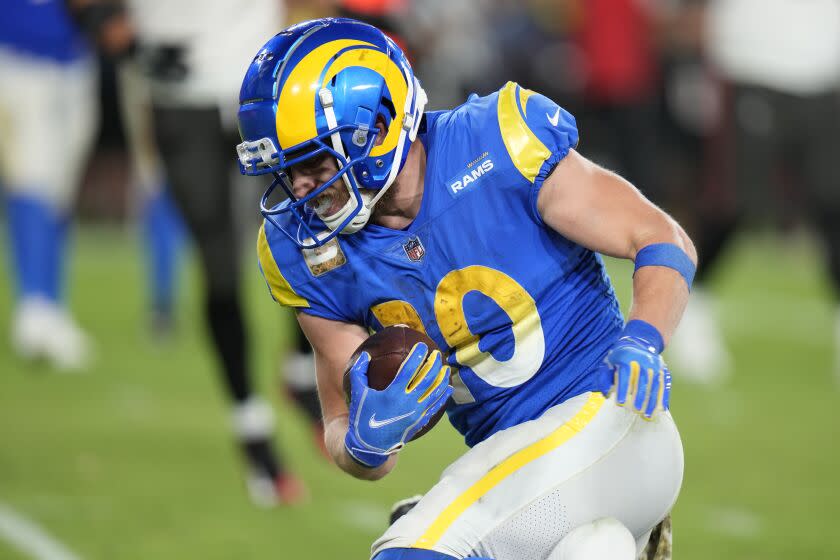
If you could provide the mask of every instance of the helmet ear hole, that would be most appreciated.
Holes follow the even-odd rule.
[[[396,110],[391,100],[383,96],[380,101],[381,106],[387,109],[389,113],[391,121],[396,117]]]
[[[387,133],[388,128],[388,124],[385,117],[381,113],[377,115],[374,126],[377,130],[377,133],[374,145],[380,145],[384,140]]]

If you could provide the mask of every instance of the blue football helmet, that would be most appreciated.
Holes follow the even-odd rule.
[[[349,18],[323,18],[291,26],[268,41],[256,55],[247,71],[240,92],[239,129],[243,142],[236,147],[241,171],[245,175],[272,174],[275,178],[261,200],[261,213],[301,248],[311,249],[322,245],[341,233],[353,233],[365,226],[375,204],[393,183],[417,134],[426,101],[426,96],[401,49],[377,28]],[[338,173],[299,200],[293,193],[288,168],[325,153],[337,159]],[[340,211],[330,216],[319,216],[308,203],[337,181],[342,181],[351,197]],[[278,186],[285,190],[288,200],[269,208],[269,197]],[[385,122],[385,139],[377,146],[377,118]],[[284,214],[290,214],[292,227],[284,226],[275,217]]]

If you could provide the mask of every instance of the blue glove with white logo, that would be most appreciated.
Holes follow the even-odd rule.
[[[449,383],[451,371],[449,365],[443,365],[441,353],[437,350],[429,353],[426,344],[417,343],[403,362],[396,376],[386,389],[379,391],[369,388],[367,381],[367,370],[371,356],[363,351],[350,370],[351,394],[349,410],[349,428],[345,438],[345,446],[349,454],[360,464],[372,468],[382,465],[390,455],[400,450],[447,402],[453,390]]]
[[[644,321],[633,320],[627,323],[619,338],[610,350],[596,373],[598,386],[598,390],[608,396],[614,391],[616,396],[616,402],[621,406],[630,401],[636,411],[642,414],[644,418],[650,419],[657,410],[668,410],[671,384],[671,375],[660,354],[664,346],[663,338],[656,328]]]

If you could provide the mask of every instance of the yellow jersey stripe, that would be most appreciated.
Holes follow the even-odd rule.
[[[310,307],[309,302],[304,298],[295,292],[291,286],[279,270],[268,243],[265,231],[265,225],[264,221],[260,228],[258,237],[257,248],[260,264],[269,287],[272,297],[280,304],[291,307]]]
[[[520,87],[519,90],[519,103],[523,116],[523,117],[527,118],[527,102],[531,95],[535,93],[534,91],[529,89]]]
[[[605,397],[600,392],[593,392],[587,401],[574,417],[546,437],[517,452],[494,467],[479,480],[447,506],[421,537],[413,544],[411,548],[431,549],[441,538],[448,529],[468,508],[509,476],[526,465],[556,449],[582,430],[595,416],[605,401]]]
[[[531,130],[527,124],[524,113],[524,107],[530,94],[526,93],[519,93],[523,108],[521,112],[517,100],[517,90],[521,89],[513,82],[508,82],[499,93],[497,108],[498,117],[502,139],[509,155],[516,168],[530,182],[534,181],[542,165],[551,154],[550,150],[542,142]]]

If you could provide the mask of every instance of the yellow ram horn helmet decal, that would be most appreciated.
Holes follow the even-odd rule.
[[[279,95],[276,114],[277,137],[282,150],[311,139],[318,135],[315,118],[315,102],[317,93],[321,86],[320,78],[328,62],[342,50],[357,45],[374,46],[361,40],[341,39],[326,43],[312,50],[294,67],[283,85]]]
[[[407,85],[401,69],[384,53],[380,51],[362,47],[349,50],[339,55],[329,68],[323,80],[322,87],[328,83],[333,77],[346,68],[358,66],[372,69],[384,77],[385,81],[395,105],[396,114],[390,125],[383,143],[372,148],[369,156],[373,157],[385,154],[396,148],[404,116],[404,101],[407,95]]]

